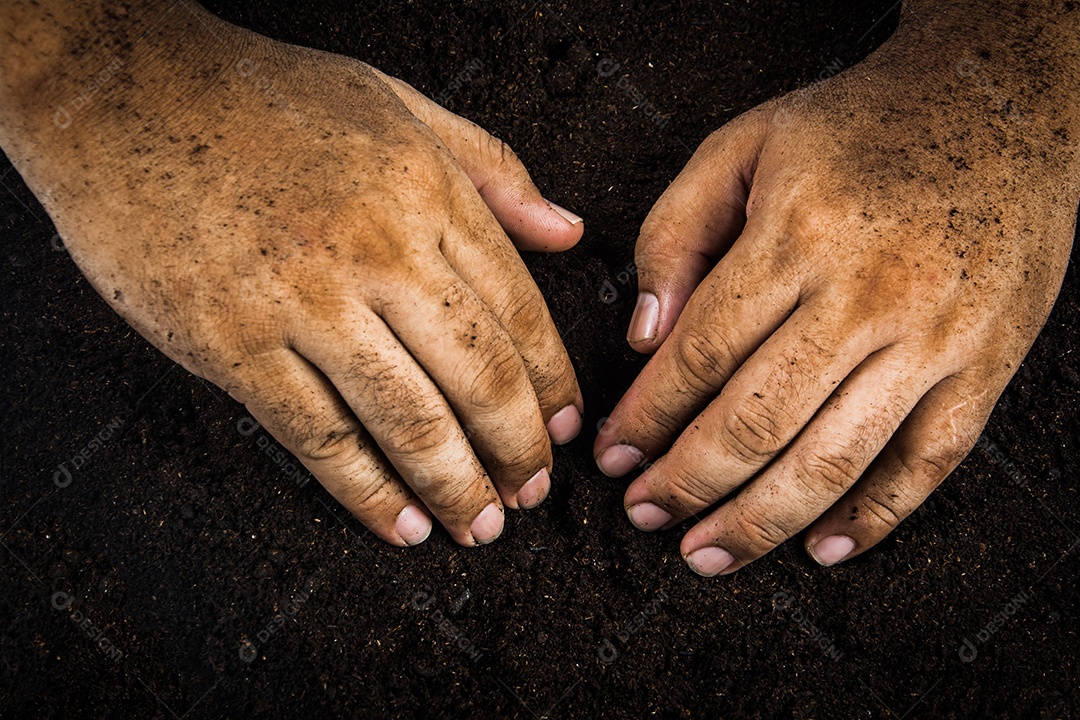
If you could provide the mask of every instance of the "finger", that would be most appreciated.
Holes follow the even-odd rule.
[[[635,249],[635,259],[638,275],[639,297],[626,337],[633,348],[641,352],[654,352],[670,333],[685,305],[701,281],[734,243],[746,222],[746,206],[757,157],[764,139],[767,126],[762,111],[750,111],[707,137],[684,169],[661,196],[643,223]]]
[[[249,381],[245,390],[235,392],[258,422],[303,464],[338,501],[376,535],[386,541],[400,546],[420,544],[430,535],[432,524],[424,504],[402,480],[337,391],[322,373],[293,352],[283,350],[260,360],[257,380]]]
[[[731,572],[767,553],[811,523],[837,501],[856,482],[934,380],[912,377],[909,354],[889,347],[867,358],[836,390],[810,424],[780,456],[737,494],[689,531],[682,541],[681,552],[693,570],[707,576]]]
[[[439,106],[406,83],[376,71],[414,115],[434,131],[464,170],[491,211],[518,248],[525,250],[560,251],[574,246],[583,236],[583,221],[579,216],[544,199],[532,181],[526,169],[508,145],[473,123]]]
[[[297,351],[318,367],[334,386],[404,480],[461,545],[485,544],[497,538],[502,529],[502,507],[497,493],[448,404],[438,388],[385,324],[367,310],[358,310],[333,322],[311,318],[292,342]]]
[[[467,433],[475,450],[507,506],[517,509],[522,503],[529,508],[538,502],[534,496],[518,498],[518,494],[531,479],[542,485],[552,466],[550,442],[525,365],[513,342],[496,317],[474,290],[443,261],[426,268],[423,283],[402,283],[392,286],[378,311],[400,341],[438,387]],[[374,435],[374,427],[365,422]]]
[[[629,487],[624,498],[630,516],[642,530],[655,530],[659,510],[677,521],[696,514],[736,490],[760,470],[794,439],[839,385],[859,364],[879,347],[882,334],[838,316],[829,317],[817,302],[800,306],[788,321],[774,333],[729,381],[715,400],[694,420],[669,451]]]
[[[996,401],[997,394],[988,391],[989,383],[970,377],[953,376],[938,383],[925,395],[861,480],[814,523],[805,538],[806,550],[819,564],[830,566],[856,556],[875,545],[924,502],[974,447]]]
[[[775,276],[767,266],[755,259],[768,251],[766,241],[757,242],[757,232],[749,228],[740,241],[704,281],[690,301],[674,332],[648,363],[611,414],[594,443],[594,456],[603,473],[618,478],[646,460],[658,457],[719,392],[743,363],[783,324],[798,302],[799,289],[794,278]]]
[[[551,439],[557,444],[569,442],[579,433],[582,424],[583,403],[574,369],[540,292],[524,264],[481,200],[471,193],[456,195],[462,210],[455,215],[464,218],[465,225],[456,225],[448,230],[441,248],[449,263],[493,313],[510,338],[522,358]]]

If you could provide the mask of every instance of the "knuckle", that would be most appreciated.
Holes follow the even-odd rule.
[[[667,502],[680,505],[682,509],[694,512],[702,508],[709,506],[718,500],[723,494],[714,484],[712,480],[701,473],[700,468],[694,466],[677,468],[668,475],[665,497]]]
[[[934,463],[943,474],[947,474],[957,467],[967,456],[974,447],[978,439],[979,431],[975,431],[964,434],[955,434],[947,440],[931,446],[924,453],[925,461]]]
[[[504,141],[488,133],[477,125],[477,132],[481,146],[483,156],[495,167],[497,172],[504,175],[518,176],[524,173],[524,167],[511,147]]]
[[[489,462],[491,475],[522,482],[529,480],[538,469],[546,466],[551,455],[550,444],[546,432],[529,432],[512,448],[508,448],[501,454],[508,455],[511,459],[502,461],[496,460]]]
[[[835,195],[827,197],[818,197],[814,203],[804,203],[790,206],[781,220],[782,237],[790,238],[797,246],[806,248],[813,256],[826,251],[829,243],[823,242],[834,236],[835,232],[851,229],[854,222],[852,218],[860,216],[851,199]]]
[[[668,244],[677,240],[675,232],[667,215],[654,209],[644,220],[639,231],[639,240],[635,248],[635,263],[638,267],[639,277],[649,268],[662,264],[667,258],[669,249]]]
[[[754,552],[762,554],[786,541],[792,534],[760,511],[749,506],[740,509],[734,520],[734,528],[741,537],[742,541],[747,548]]]
[[[714,160],[718,155],[722,155],[724,151],[728,146],[731,131],[728,127],[724,126],[711,132],[701,143],[695,153],[695,157],[699,157],[702,161],[707,162]]]
[[[643,416],[648,418],[649,423],[654,427],[659,429],[664,436],[670,437],[675,435],[681,431],[685,424],[685,419],[679,404],[671,401],[670,397],[649,395],[643,399]]]
[[[392,479],[386,471],[371,473],[355,479],[342,493],[341,502],[350,512],[364,520],[368,521],[388,513],[392,518],[400,503],[396,493],[386,491],[391,485]]]
[[[485,352],[479,362],[463,371],[466,375],[464,384],[465,398],[471,407],[484,413],[497,411],[505,407],[518,392],[525,380],[525,374],[519,356],[505,348],[494,346]]]
[[[404,417],[400,423],[392,424],[387,430],[383,439],[388,451],[403,454],[429,454],[449,442],[451,436],[450,425],[445,419],[435,414],[422,411],[411,416]]]
[[[344,464],[349,462],[366,449],[366,434],[359,425],[340,430],[320,431],[307,422],[302,425],[294,425],[290,429],[297,451],[305,459],[322,462],[333,461]]]
[[[865,509],[883,525],[891,529],[897,527],[907,513],[903,513],[896,507],[899,497],[896,493],[890,494],[881,489],[871,488],[866,491],[862,504]]]
[[[395,154],[394,162],[381,169],[382,175],[381,182],[390,197],[395,197],[407,207],[422,206],[425,213],[431,213],[431,207],[446,207],[453,188],[453,161],[429,143],[419,140],[403,145]]]
[[[722,431],[717,437],[723,448],[737,459],[748,465],[759,465],[779,452],[784,443],[778,422],[772,412],[755,399],[735,407],[725,418]]]
[[[508,288],[498,303],[498,322],[510,337],[517,354],[525,364],[525,374],[541,401],[560,402],[559,408],[572,401],[577,394],[576,375],[542,298],[534,288],[522,287],[517,282],[515,287]]]
[[[851,450],[843,449],[834,450],[812,450],[805,453],[800,460],[800,468],[797,474],[807,493],[824,499],[834,499],[845,492],[861,474],[863,467],[859,459],[854,457]]]
[[[226,347],[233,349],[234,353],[248,356],[253,358],[276,350],[282,346],[279,320],[264,313],[240,313],[232,314],[227,325],[220,318],[216,320],[216,333],[224,339]]]
[[[509,283],[498,303],[500,310],[498,317],[500,323],[512,337],[534,343],[540,339],[550,320],[544,301],[537,291],[520,283]]]
[[[731,346],[724,338],[715,333],[691,330],[681,335],[675,347],[678,366],[685,381],[692,389],[701,394],[712,392],[722,383],[726,376],[725,370],[732,366],[735,355]]]
[[[914,478],[929,478],[939,481],[952,472],[965,458],[975,444],[964,438],[953,437],[951,438],[937,438],[929,441],[912,453],[900,453],[899,458],[904,467]]]
[[[451,477],[428,475],[426,483],[414,486],[427,491],[422,493],[425,504],[446,524],[469,523],[490,500],[486,494],[478,490],[471,480],[475,479],[468,474],[460,476],[455,474]]]
[[[549,410],[557,411],[574,402],[578,391],[576,375],[572,366],[564,354],[563,358],[548,362],[542,361],[537,362],[527,368],[529,379],[542,410]]]

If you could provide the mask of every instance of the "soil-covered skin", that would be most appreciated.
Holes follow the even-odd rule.
[[[510,513],[502,539],[485,548],[460,548],[441,530],[416,549],[383,545],[345,512],[221,391],[176,367],[124,324],[80,277],[41,208],[6,161],[1,165],[0,226],[2,230],[0,530],[2,632],[0,706],[3,716],[234,717],[251,714],[294,717],[302,712],[368,717],[884,717],[1066,718],[1079,716],[1076,572],[1080,526],[1073,469],[1079,453],[1080,279],[1072,268],[1049,323],[999,404],[977,449],[921,509],[874,551],[832,570],[818,569],[795,540],[728,578],[700,579],[678,558],[678,532],[647,535],[631,528],[620,503],[625,483],[601,477],[589,453],[593,430],[643,364],[622,338],[634,303],[633,240],[649,207],[710,130],[768,98],[853,65],[890,34],[898,15],[891,2],[701,2],[602,5],[580,2],[346,4],[319,8],[282,3],[211,3],[224,18],[279,39],[351,55],[405,80],[511,143],[548,197],[586,217],[586,239],[566,255],[527,257],[578,370],[587,403],[586,432],[556,453],[553,494],[538,510]]]

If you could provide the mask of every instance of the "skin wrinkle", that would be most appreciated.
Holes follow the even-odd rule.
[[[705,142],[646,219],[637,252],[641,290],[656,293],[661,307],[683,302],[651,279],[660,251],[677,252],[653,226],[680,213],[687,227],[711,221],[716,196],[740,192],[727,178],[727,168],[756,159],[748,203],[752,221],[707,279],[686,275],[700,284],[685,307],[663,310],[660,318],[683,315],[638,349],[657,353],[609,419],[625,431],[620,441],[645,450],[645,462],[655,462],[625,492],[626,507],[669,497],[667,477],[716,478],[671,524],[719,503],[681,542],[684,558],[705,547],[721,547],[748,563],[808,524],[807,545],[834,533],[852,533],[856,554],[872,546],[896,523],[850,525],[851,510],[880,499],[897,519],[908,515],[972,447],[997,398],[1035,339],[1060,288],[1072,241],[1080,180],[1077,139],[1080,134],[1080,6],[1064,2],[958,2],[905,2],[901,25],[893,37],[859,65],[763,106],[736,119]],[[709,407],[672,432],[640,416],[660,401],[677,404],[672,416],[696,409],[674,397],[663,377],[678,370],[667,347],[714,327],[745,361],[702,387]],[[818,453],[817,478],[801,489],[784,483],[784,453],[763,469],[753,458],[767,448],[759,438],[782,437],[776,448]],[[758,301],[748,313],[734,313],[727,296],[778,288],[793,270],[798,302],[790,316]],[[888,387],[890,367],[874,361],[876,349],[901,364],[897,383],[920,392],[897,404]],[[827,393],[857,377],[882,398],[880,406]],[[792,323],[766,342],[746,328]],[[872,462],[866,446],[882,446],[895,463]],[[601,436],[593,449],[600,458],[613,440]],[[729,392],[748,376],[762,386]],[[741,432],[760,448],[732,442]],[[690,375],[716,366],[706,357]],[[673,450],[660,458],[652,449],[671,445]],[[863,477],[845,493],[853,471]],[[742,483],[734,500],[719,502]]]
[[[814,227],[800,238],[816,262],[787,260],[805,272],[799,289],[800,309],[809,308],[816,324],[835,315],[839,306],[847,311],[839,315],[848,326],[863,324],[844,336],[866,335],[868,318],[881,316],[893,307],[896,297],[908,299],[917,317],[911,321],[901,316],[892,323],[903,336],[917,335],[929,325],[940,330],[927,341],[913,340],[913,367],[920,355],[934,357],[934,366],[925,362],[919,369],[929,374],[939,374],[941,362],[957,363],[957,376],[976,384],[999,381],[1002,387],[1008,376],[999,367],[1014,368],[1038,331],[1061,278],[1068,250],[1062,255],[1060,241],[1045,247],[1040,238],[1064,236],[1070,219],[1046,207],[1042,199],[1064,186],[1076,198],[1075,140],[1046,142],[1052,128],[1041,125],[1042,119],[1064,107],[1065,136],[1076,129],[1075,96],[1067,89],[1075,87],[1075,41],[1078,16],[1070,4],[1045,2],[1013,7],[1010,15],[998,5],[988,10],[983,3],[921,4],[905,8],[905,21],[895,40],[858,68],[800,94],[797,101],[779,101],[777,107],[796,106],[798,123],[782,122],[791,136],[786,143],[781,132],[771,132],[774,142],[759,134],[758,150],[749,154],[764,164],[754,171],[754,180],[767,187],[761,213],[774,204],[791,208],[804,196],[856,198],[846,206],[836,201],[818,211],[804,211]],[[161,344],[161,335],[167,331],[171,335],[180,318],[191,324],[183,333],[190,336],[184,362],[205,374],[220,373],[214,366],[233,359],[236,348],[221,348],[204,336],[219,333],[222,315],[237,315],[238,298],[228,291],[230,276],[214,277],[200,285],[201,272],[154,260],[202,250],[204,256],[190,261],[212,267],[215,261],[232,260],[225,230],[197,228],[179,233],[166,233],[166,242],[174,242],[168,253],[143,252],[142,267],[128,267],[126,258],[116,257],[84,261],[96,289],[127,313]],[[130,131],[131,138],[111,135],[108,140],[118,144],[138,142],[125,157],[134,167],[92,187],[62,186],[57,195],[44,190],[51,212],[78,214],[76,204],[95,208],[100,200],[107,201],[111,185],[123,185],[134,195],[159,168],[163,151],[173,163],[186,165],[194,196],[213,191],[212,181],[204,176],[217,149],[218,138],[183,132],[176,148],[162,150],[141,145],[166,118],[133,105],[140,92],[162,106],[169,97],[160,86],[148,87],[122,71],[113,90],[101,96],[82,118],[109,118],[109,123]],[[322,245],[326,229],[313,219],[313,227],[288,229],[275,248],[292,262],[278,268],[278,275],[293,273],[292,278],[270,282],[267,295],[276,290],[278,281],[315,314],[324,314],[332,328],[345,315],[330,278],[337,269],[336,257]],[[233,56],[215,57],[174,44],[171,51],[152,56],[165,66],[182,68],[189,63],[187,92],[173,97],[171,107],[186,115],[200,108],[208,96],[206,85],[230,69]],[[303,188],[327,188],[327,195],[313,198],[338,222],[347,222],[352,216],[339,212],[338,197],[358,191],[346,183],[320,182],[349,169],[340,159],[313,153],[298,167],[291,198],[302,199]],[[355,117],[358,110],[375,114],[372,124],[389,118],[378,142],[393,146],[394,128],[411,125],[415,131],[421,125],[399,107],[395,116],[393,94],[380,84],[366,88],[345,83],[350,98],[358,94],[366,98],[384,96],[360,108],[353,100],[342,100],[335,108],[338,115]],[[426,187],[447,172],[445,165],[434,159],[443,146],[435,142],[436,154],[427,158],[432,168],[430,177],[398,168],[386,152],[374,152],[373,174],[390,179],[384,186],[359,191],[380,196],[419,177],[420,187]],[[784,398],[777,421],[798,427],[797,403],[812,394],[801,391],[816,378],[814,365],[805,363],[768,377],[786,374],[789,382],[796,384],[796,391],[786,395],[779,386],[774,396]],[[888,264],[889,253],[880,250],[902,247],[934,268],[936,281],[921,293],[906,294],[920,279],[913,269],[923,264]],[[952,45],[981,60],[979,72],[1002,79],[988,84],[956,72],[956,57],[944,51],[938,35],[953,39]],[[287,63],[310,55],[298,49],[276,49],[278,70],[285,69],[284,92],[296,99],[309,87],[295,79],[303,75]],[[851,227],[842,220],[855,211],[871,219],[854,230],[864,236],[851,252],[835,253],[837,238],[823,229]],[[293,138],[307,146],[327,140],[326,131],[314,126],[298,131],[282,121],[266,135],[272,145]],[[269,107],[277,112],[285,109],[285,104],[261,90],[247,99],[227,96],[217,117],[227,118],[233,109],[233,100],[246,109]],[[398,240],[414,254],[430,248],[415,240],[414,227],[403,228],[400,239],[387,234],[382,240]],[[810,346],[810,358],[829,355],[811,332],[791,341]],[[101,236],[107,229],[73,226],[71,246],[78,246],[78,235]],[[166,214],[160,202],[148,194],[143,209],[149,208],[148,218]],[[853,284],[823,282],[824,277],[843,279],[852,265],[860,268]],[[97,48],[97,53],[79,46],[78,58],[108,57],[108,48]],[[399,215],[421,215],[420,207],[406,203],[395,205]],[[978,25],[979,37],[972,41],[972,16],[981,9],[984,22]],[[1066,78],[1064,95],[1060,83],[1048,82],[1046,67]],[[94,30],[111,38],[105,18],[96,17]],[[981,229],[991,215],[1004,226],[991,232]],[[816,381],[833,386],[844,378],[825,376],[823,369]],[[948,349],[946,361],[938,361],[932,342]],[[1022,133],[1016,130],[1014,114],[1032,124]],[[232,209],[255,216],[259,209],[245,203]],[[133,51],[130,38],[119,38],[126,59]],[[421,142],[424,132],[402,133],[407,142]],[[303,98],[318,106],[326,100],[314,91]],[[956,196],[968,198],[949,210],[943,200]],[[1055,25],[1046,24],[1051,12],[1068,14]],[[721,302],[713,321],[722,325],[726,305]],[[986,418],[981,410],[968,416],[969,426]],[[156,30],[148,35],[155,47],[166,31]],[[125,274],[146,279],[144,283],[122,283]],[[413,281],[423,283],[419,267],[410,269]],[[956,117],[976,118],[961,129],[956,123]],[[94,153],[77,145],[73,148],[92,161]],[[835,108],[858,107],[860,113],[850,112],[846,117]],[[852,293],[851,303],[837,301],[836,294]],[[786,258],[791,250],[783,246],[774,250],[774,254]],[[332,98],[335,88],[312,83]],[[988,306],[986,297],[992,298],[1009,312]],[[151,322],[144,322],[137,317],[141,309],[151,315]],[[1001,178],[996,187],[987,186],[985,177]],[[1000,354],[987,359],[969,357],[989,354],[988,347]],[[231,95],[244,94],[244,84],[238,82]],[[248,218],[246,228],[258,226],[263,220]],[[820,292],[815,297],[805,293],[808,284]],[[1000,69],[1013,66],[1021,70],[1010,75]],[[380,265],[379,252],[374,252],[371,265]],[[183,182],[172,182],[171,191],[176,193]],[[326,119],[315,110],[308,119]],[[921,245],[911,239],[914,233],[921,233]],[[142,64],[132,60],[125,67],[137,68]],[[937,93],[926,93],[925,86],[937,87]],[[805,407],[802,414],[813,413],[817,408]],[[122,267],[123,272],[110,272],[110,266]],[[500,149],[500,158],[506,160],[505,148]],[[866,137],[877,138],[868,147]],[[810,305],[816,301],[831,309]],[[965,376],[959,370],[975,368]],[[77,126],[67,137],[82,131]],[[80,70],[94,72],[89,64]],[[382,269],[397,266],[385,262]],[[353,70],[363,76],[370,71]],[[183,318],[188,311],[196,318]],[[1012,180],[1012,174],[1027,181]],[[153,240],[143,239],[147,248]],[[295,201],[293,211],[303,203]]]
[[[447,134],[444,139],[417,118],[372,68],[352,59],[279,43],[222,22],[192,3],[153,0],[121,6],[97,0],[11,0],[0,7],[0,37],[16,40],[0,47],[0,142],[51,216],[73,257],[98,292],[144,336],[185,368],[229,390],[287,448],[300,455],[317,478],[381,537],[399,543],[393,523],[407,503],[429,508],[461,545],[475,545],[469,522],[499,496],[461,426],[476,424],[474,400],[483,398],[491,417],[473,439],[501,490],[513,491],[550,461],[550,442],[542,419],[580,400],[572,366],[529,276],[498,222],[510,222],[526,246],[568,247],[582,232],[558,216],[555,231],[531,220],[551,210],[507,147],[500,145],[498,172],[484,175],[508,206],[497,220],[464,174],[452,149],[477,171],[488,169],[473,147],[452,146],[465,128],[475,141],[487,134],[412,91],[411,102]],[[451,310],[450,318],[498,335],[500,367],[536,367],[536,377],[562,377],[557,387],[533,388],[524,372],[486,374],[475,337],[445,349],[463,376],[477,375],[471,397],[458,397],[461,381],[429,349],[442,344],[441,278],[458,271],[439,250],[476,244],[482,235],[493,263],[487,284],[469,283],[478,301]],[[91,101],[72,106],[69,123],[52,123],[57,107],[77,96],[90,79],[98,83]],[[520,306],[499,309],[508,318],[521,318],[503,331],[488,302],[494,294]],[[429,340],[410,354],[400,339],[426,335]],[[394,468],[374,444],[395,448]],[[467,232],[447,241],[452,226]],[[406,307],[397,299],[411,292],[413,302]],[[499,283],[520,288],[511,295]]]

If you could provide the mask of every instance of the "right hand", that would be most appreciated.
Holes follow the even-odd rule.
[[[4,113],[0,137],[12,158],[34,147],[18,169],[45,205],[77,263],[103,297],[146,338],[187,369],[225,389],[312,472],[335,497],[379,537],[401,546],[426,540],[433,514],[462,546],[491,542],[503,528],[503,507],[532,508],[547,496],[552,466],[551,442],[567,442],[579,432],[583,407],[575,375],[544,301],[506,233],[524,250],[561,250],[576,244],[582,233],[581,220],[545,201],[509,148],[468,121],[447,112],[406,85],[351,59],[279,43],[238,28],[197,9],[198,16],[178,9],[137,45],[118,79],[63,129],[51,122],[56,104],[71,97],[71,86],[27,93],[22,114]],[[153,52],[154,47],[195,47],[199,52]]]

